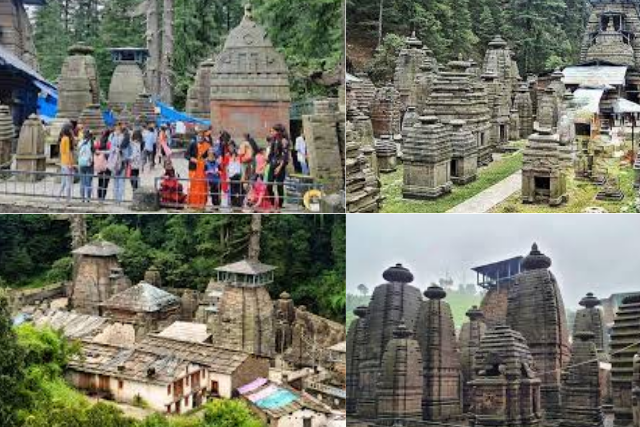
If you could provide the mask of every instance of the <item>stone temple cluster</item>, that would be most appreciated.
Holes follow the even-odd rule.
[[[12,310],[38,326],[51,326],[79,344],[81,352],[70,361],[66,374],[67,379],[77,388],[88,394],[127,404],[143,399],[153,411],[172,414],[186,413],[212,399],[246,396],[247,402],[261,416],[279,426],[294,425],[304,419],[312,420],[312,426],[327,425],[330,419],[344,412],[345,403],[346,339],[344,326],[310,312],[303,306],[295,304],[286,291],[273,300],[266,288],[274,281],[275,267],[248,259],[218,267],[205,291],[163,286],[162,273],[155,267],[150,268],[136,285],[126,276],[118,259],[123,249],[111,243],[97,240],[73,250],[73,281],[13,297]]]
[[[635,140],[635,125],[640,113],[638,66],[639,57],[640,15],[635,0],[591,0],[592,8],[584,33],[579,63],[533,75],[521,76],[508,41],[498,35],[489,43],[482,63],[461,59],[439,64],[431,50],[414,35],[407,38],[397,57],[393,79],[376,87],[365,72],[347,76],[348,127],[351,131],[347,140],[347,182],[350,190],[349,212],[369,212],[377,210],[381,204],[379,174],[393,172],[400,163],[404,163],[402,196],[411,199],[431,199],[446,195],[457,185],[464,185],[476,179],[479,167],[489,164],[496,154],[523,148],[509,141],[524,141],[521,198],[522,202],[557,206],[568,201],[567,183],[569,175],[601,186],[597,198],[601,200],[620,200],[624,197],[617,175],[617,167],[628,151],[628,140]],[[640,188],[640,159],[635,159],[636,187]],[[637,147],[633,146],[630,152],[637,154]]]
[[[630,294],[623,297],[610,327],[605,324],[605,315],[599,299],[589,292],[580,302],[573,329],[569,330],[563,301],[555,275],[551,269],[552,261],[534,244],[527,255],[474,268],[478,276],[478,285],[486,290],[480,307],[470,307],[466,314],[468,320],[456,330],[446,291],[441,286],[433,284],[422,293],[414,283],[414,275],[400,263],[383,271],[384,283],[375,288],[368,306],[358,307],[347,335],[347,412],[350,425],[357,427],[390,426],[435,426],[514,427],[519,426],[602,427],[612,422],[617,426],[640,427],[640,294]]]

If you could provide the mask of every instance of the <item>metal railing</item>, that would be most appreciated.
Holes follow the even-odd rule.
[[[206,179],[198,179],[157,177],[154,187],[160,198],[161,207],[172,209],[183,209],[187,208],[210,211],[234,211],[267,213],[285,211],[299,211],[320,212],[320,198],[324,187],[318,184],[288,180],[284,182],[266,182],[260,183],[255,180],[227,180],[210,181]]]
[[[131,202],[133,191],[127,191],[129,186],[132,190],[138,187],[141,178],[120,176],[113,176],[109,174],[103,174],[85,175],[77,173],[70,174],[53,172],[2,170],[0,174],[0,195],[10,195],[22,197],[53,199],[63,202],[82,202],[119,204]],[[87,192],[83,196],[82,192],[83,186],[83,178],[89,184]]]

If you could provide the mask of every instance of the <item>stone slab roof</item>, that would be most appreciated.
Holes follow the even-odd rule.
[[[199,323],[176,321],[158,334],[159,337],[166,338],[182,341],[197,343],[204,343],[212,335],[207,332],[207,325]]]
[[[90,340],[104,330],[109,323],[108,319],[102,317],[75,313],[73,312],[53,310],[47,312],[42,315],[35,318],[34,323],[36,327],[42,327],[47,326],[53,329],[62,331],[65,337],[72,339],[79,339]]]
[[[625,79],[628,67],[624,66],[593,65],[595,66],[576,66],[566,67],[563,71],[564,77],[563,81],[565,85],[603,86],[604,85],[621,86],[625,84]]]
[[[215,372],[229,375],[236,371],[251,355],[244,353],[232,350],[217,348],[210,344],[187,342],[151,334],[137,345],[139,349],[153,352],[157,354],[168,355],[173,355],[189,361],[203,365]]]
[[[108,257],[112,256],[117,255],[123,252],[123,249],[116,245],[110,242],[104,241],[93,241],[77,249],[72,251],[73,254],[80,255],[84,255],[100,257]]]
[[[328,348],[328,350],[336,352],[346,353],[346,341],[342,341],[342,342],[336,344]]]
[[[322,405],[306,395],[286,386],[273,383],[263,378],[258,378],[252,382],[241,387],[237,390],[240,394],[248,403],[267,415],[271,418],[278,419],[303,409],[308,409],[322,413],[329,413],[330,411]]]
[[[216,271],[234,273],[245,274],[250,275],[254,275],[266,273],[272,271],[276,269],[276,267],[255,261],[243,260],[238,262],[219,267],[215,269]]]
[[[595,114],[599,112],[601,99],[604,93],[604,89],[586,88],[578,88],[574,93],[574,102],[577,107],[578,115],[585,113],[588,114]]]
[[[139,348],[122,348],[105,344],[89,343],[84,343],[81,348],[80,354],[73,357],[68,364],[69,368],[77,371],[109,376],[143,382],[166,385],[171,383],[184,375],[191,362],[178,356],[166,354],[159,354]]]
[[[114,295],[101,305],[105,307],[131,311],[136,312],[154,312],[159,311],[167,307],[180,304],[180,299],[176,296],[172,294],[143,281],[138,284],[119,293]]]

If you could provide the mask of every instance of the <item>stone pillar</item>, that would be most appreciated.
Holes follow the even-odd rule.
[[[335,193],[341,191],[344,187],[344,136],[340,129],[344,124],[344,115],[339,113],[336,99],[327,99],[314,101],[314,114],[303,116],[303,122],[304,134],[308,149],[310,173],[317,181],[325,185],[325,193]]]
[[[397,147],[391,135],[383,135],[375,141],[374,148],[376,152],[378,168],[379,173],[390,173],[396,171],[397,167]]]
[[[13,142],[15,136],[13,123],[9,107],[5,105],[0,105],[0,165],[4,165],[10,163],[12,159]]]
[[[436,116],[423,116],[418,123],[409,130],[403,149],[404,171],[403,198],[432,199],[450,193],[453,186],[450,173],[450,164],[453,152],[449,132]]]
[[[461,366],[463,386],[463,394],[462,398],[463,406],[463,412],[466,413],[470,409],[472,401],[472,388],[470,383],[475,377],[475,354],[480,345],[481,339],[486,334],[487,327],[483,319],[483,313],[476,305],[466,312],[466,314],[470,321],[463,323],[460,333],[459,341]]]
[[[371,112],[371,119],[375,137],[379,137],[383,135],[394,135],[401,132],[401,114],[402,106],[400,100],[400,95],[392,85],[377,89],[375,97],[372,103]]]
[[[574,335],[574,341],[571,352],[571,359],[568,370],[563,373],[562,382],[562,420],[559,427],[603,427],[603,414],[601,404],[599,362],[597,358],[597,352],[593,332],[581,330]]]
[[[387,344],[382,360],[381,375],[378,384],[377,419],[394,421],[399,420],[420,420],[422,415],[421,404],[423,385],[423,379],[421,375],[423,361],[419,345],[412,333],[402,322],[393,332],[393,337]]]
[[[615,419],[614,426],[627,427],[633,423],[632,398],[634,358],[640,349],[640,345],[632,345],[640,341],[640,305],[640,294],[634,294],[623,299],[622,303],[616,314],[611,334],[611,374],[613,402]]]
[[[23,124],[20,133],[17,150],[15,158],[16,162],[15,170],[26,172],[44,172],[46,169],[46,157],[44,153],[44,147],[45,137],[43,127],[38,117],[33,113]],[[32,173],[25,175],[17,175],[16,179],[21,181],[36,182],[44,177]]]
[[[450,305],[443,299],[447,296],[445,290],[437,285],[432,285],[423,293],[428,299],[421,304],[416,330],[416,336],[419,343],[423,359],[424,390],[422,403],[423,419],[427,421],[446,421],[458,419],[461,415],[462,408],[460,398],[461,369],[454,324]]]
[[[519,131],[519,139],[524,139],[529,137],[533,132],[533,106],[532,101],[528,87],[526,83],[524,83],[519,87],[514,100],[514,108],[516,108],[518,112],[520,128]]]

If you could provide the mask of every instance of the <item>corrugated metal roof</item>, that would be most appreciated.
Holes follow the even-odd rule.
[[[598,65],[596,66],[574,66],[568,67],[563,70],[565,85],[571,85],[588,86],[592,87],[606,85],[620,86],[625,84],[625,79],[628,67],[624,66],[610,66]]]

